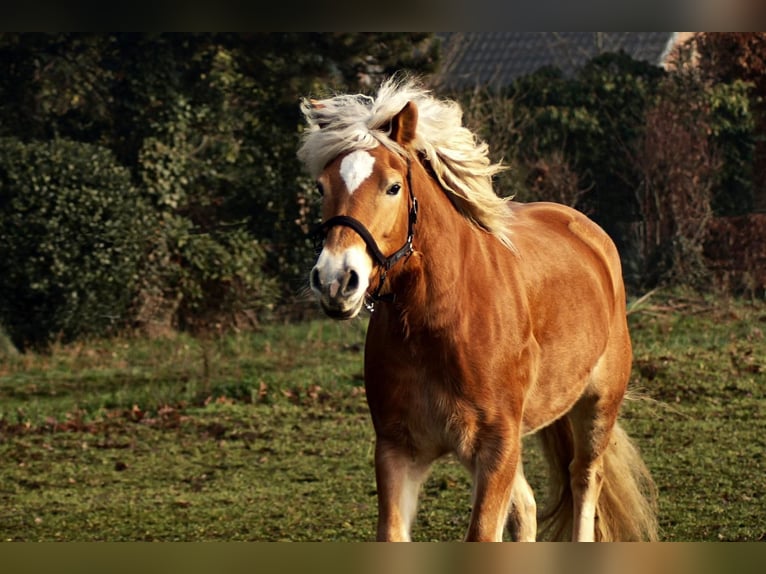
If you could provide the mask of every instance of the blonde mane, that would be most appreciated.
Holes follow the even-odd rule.
[[[313,177],[317,177],[328,162],[344,152],[359,149],[371,149],[380,144],[403,156],[408,153],[389,137],[391,120],[411,100],[418,108],[417,132],[411,147],[425,158],[442,187],[448,194],[457,208],[466,218],[493,234],[507,247],[512,248],[509,225],[510,215],[506,198],[499,197],[492,187],[492,176],[506,168],[489,160],[487,144],[478,140],[475,134],[462,125],[462,109],[457,102],[450,100],[438,100],[414,80],[390,78],[382,84],[374,98],[364,95],[340,95],[319,101],[304,99],[300,106],[307,122],[298,156]]]

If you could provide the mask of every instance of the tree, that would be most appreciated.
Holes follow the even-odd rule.
[[[467,119],[490,146],[497,159],[503,159],[512,167],[496,179],[500,193],[513,192],[520,201],[553,200],[577,206],[602,225],[616,242],[621,253],[624,276],[630,287],[645,287],[660,281],[690,282],[704,276],[702,249],[706,220],[715,214],[739,214],[751,206],[750,167],[753,143],[753,126],[743,82],[702,82],[698,68],[680,65],[671,72],[620,53],[598,55],[570,78],[552,67],[518,78],[507,91],[475,90],[462,95]]]
[[[167,323],[183,327],[206,326],[234,316],[253,316],[272,307],[277,297],[288,298],[301,290],[313,249],[306,233],[318,217],[312,187],[295,156],[302,119],[298,108],[300,97],[335,90],[369,91],[384,76],[404,68],[420,74],[434,70],[438,56],[438,42],[428,33],[83,34],[0,34],[0,136],[25,143],[67,140],[108,150],[139,196],[152,208],[154,225],[146,238],[138,295],[130,307],[141,322],[151,321],[154,308]],[[88,170],[86,163],[75,162],[79,169]]]
[[[752,99],[757,133],[766,134],[766,33],[758,32],[749,33],[699,33],[693,39],[698,55],[700,68],[709,78],[728,83],[732,83],[738,80],[746,81],[752,85]],[[766,138],[761,137],[755,140],[753,175],[753,211],[766,212]]]

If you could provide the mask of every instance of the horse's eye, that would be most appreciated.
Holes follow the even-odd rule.
[[[397,183],[392,185],[386,190],[386,194],[393,196],[397,195],[401,189],[401,185]]]
[[[323,196],[324,194],[324,189],[321,183],[317,181],[316,185],[316,189],[320,196]]]

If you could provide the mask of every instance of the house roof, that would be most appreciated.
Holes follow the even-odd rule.
[[[448,87],[457,88],[473,87],[478,85],[507,86],[518,77],[532,73],[545,66],[558,67],[567,78],[593,57],[601,53],[623,51],[635,59],[642,60],[659,65],[663,64],[675,41],[676,33],[670,32],[453,32],[439,34],[443,41],[444,64],[438,78]]]

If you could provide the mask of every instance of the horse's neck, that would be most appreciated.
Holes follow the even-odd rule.
[[[415,191],[421,208],[415,230],[414,243],[415,253],[408,261],[394,282],[398,306],[407,321],[409,330],[417,329],[442,328],[452,321],[457,320],[462,312],[458,303],[465,275],[471,273],[472,263],[480,263],[465,260],[465,256],[470,243],[488,239],[472,228],[472,224],[459,213],[441,188],[429,178]]]

